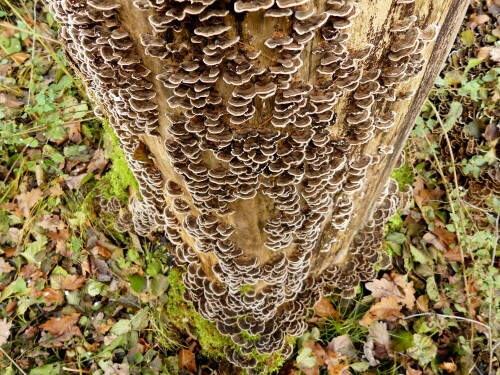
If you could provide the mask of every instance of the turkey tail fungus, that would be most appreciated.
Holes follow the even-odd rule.
[[[256,374],[254,353],[292,352],[291,346],[285,347],[285,336],[300,336],[306,328],[305,313],[324,295],[339,294],[345,298],[353,297],[358,284],[376,276],[374,265],[389,266],[389,258],[380,251],[384,225],[398,205],[398,186],[388,175],[399,162],[404,144],[421,107],[449,51],[469,0],[235,0],[48,0],[52,12],[61,26],[61,34],[67,53],[84,80],[92,98],[97,102],[96,113],[108,117],[140,186],[141,199],[131,200],[129,224],[123,219],[121,225],[142,235],[163,230],[173,245],[176,264],[185,267],[186,297],[204,318],[214,322],[221,333],[229,336],[242,349],[225,353],[231,362]]]

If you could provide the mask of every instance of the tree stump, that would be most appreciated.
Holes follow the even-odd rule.
[[[99,106],[96,111],[109,118],[139,184],[142,198],[130,202],[134,230],[142,235],[161,229],[175,246],[175,262],[188,268],[185,274],[186,295],[203,317],[215,322],[220,332],[231,337],[242,349],[226,353],[232,363],[251,369],[257,364],[251,353],[267,354],[283,349],[285,336],[299,336],[306,330],[305,313],[323,295],[335,293],[347,298],[352,297],[358,284],[375,276],[374,264],[388,265],[388,257],[379,252],[385,221],[394,214],[397,204],[397,185],[388,177],[398,162],[407,136],[452,44],[469,1],[465,0],[314,0],[175,0],[48,0],[53,13],[62,25],[61,34],[67,53]],[[284,348],[285,355],[291,353],[291,347]]]

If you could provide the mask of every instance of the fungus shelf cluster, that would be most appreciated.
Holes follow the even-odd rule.
[[[319,274],[312,266],[315,260],[328,256],[337,235],[347,228],[353,215],[354,199],[362,196],[365,178],[394,148],[388,144],[366,147],[374,137],[392,127],[397,119],[394,102],[411,99],[414,92],[399,89],[422,70],[426,46],[437,36],[438,28],[433,25],[423,28],[415,15],[393,21],[388,44],[350,47],[352,26],[360,12],[360,3],[346,0],[309,1],[305,0],[175,0],[92,0],[49,0],[51,8],[60,24],[66,49],[100,106],[97,112],[108,116],[140,186],[142,200],[131,201],[131,215],[120,217],[117,223],[122,230],[134,229],[141,236],[162,229],[174,246],[177,265],[185,266],[186,295],[203,317],[216,323],[218,330],[240,346],[240,351],[226,353],[230,361],[252,372],[257,362],[250,353],[266,354],[283,349],[285,336],[300,336],[306,328],[305,313],[324,295],[335,293],[351,298],[358,283],[374,277],[374,263],[388,263],[379,253],[384,224],[398,206],[396,184],[391,181],[347,250],[345,261],[328,263]],[[402,15],[413,11],[413,0],[396,0],[394,6]],[[269,35],[252,35],[245,25],[258,22]],[[140,19],[140,30],[130,24],[131,14]],[[119,212],[115,202],[105,204],[108,212]],[[251,207],[262,215],[250,217],[244,212]]]

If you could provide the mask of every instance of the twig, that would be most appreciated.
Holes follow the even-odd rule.
[[[28,375],[11,357],[5,352],[1,346],[0,347],[0,351],[16,366],[23,375]]]
[[[403,320],[405,320],[417,317],[424,316],[437,316],[445,318],[449,318],[453,319],[466,321],[471,323],[480,325],[486,328],[490,334],[491,330],[490,326],[476,320],[471,319],[457,316],[441,314],[437,313],[429,312],[426,313],[421,313],[407,316],[403,317]]]

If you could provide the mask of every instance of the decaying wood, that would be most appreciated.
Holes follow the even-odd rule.
[[[188,268],[185,277],[187,297],[204,317],[217,323],[218,329],[242,347],[241,353],[227,352],[230,361],[251,369],[257,362],[246,356],[252,352],[269,353],[282,349],[286,335],[299,335],[307,328],[302,316],[324,294],[337,293],[350,298],[359,282],[373,278],[375,264],[388,264],[379,251],[385,221],[396,211],[397,187],[388,178],[400,157],[405,140],[452,43],[469,1],[465,0],[327,0],[239,0],[235,2],[208,0],[163,1],[157,0],[49,0],[53,12],[61,23],[67,52],[86,80],[89,90],[111,122],[140,185],[142,199],[131,202],[133,229],[141,235],[163,229],[175,247],[176,262]],[[255,336],[255,340],[246,340],[242,332]]]

